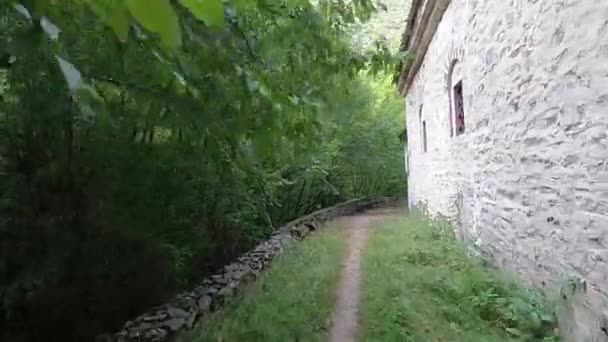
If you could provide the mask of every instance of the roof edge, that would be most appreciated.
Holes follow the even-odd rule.
[[[411,34],[414,28],[415,20],[417,16],[418,11],[424,0],[412,0],[409,12],[405,22],[406,22],[406,26],[402,35],[400,44],[398,52],[407,52],[410,42]],[[403,58],[397,63],[393,77],[393,83],[398,83],[401,74],[403,69],[404,62]]]
[[[409,15],[407,21],[406,29],[402,37],[400,51],[405,51],[407,55],[397,66],[393,81],[397,84],[398,91],[401,95],[405,95],[408,91],[415,77],[421,66],[429,46],[436,32],[440,22],[451,1],[452,0],[427,0],[427,4],[422,12],[418,11],[425,2],[422,0],[413,0]]]

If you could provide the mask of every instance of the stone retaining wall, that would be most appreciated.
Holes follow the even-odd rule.
[[[359,212],[396,203],[395,199],[382,198],[374,200],[357,199],[318,211],[288,223],[276,231],[271,237],[240,257],[234,262],[227,265],[218,273],[205,278],[200,285],[191,291],[180,294],[169,303],[155,308],[131,321],[126,322],[121,331],[114,335],[99,339],[106,342],[152,342],[165,341],[180,331],[192,328],[196,321],[230,301],[235,295],[256,279],[275,257],[281,254],[296,242],[304,238],[312,231],[319,229],[323,223],[340,216],[350,215]]]

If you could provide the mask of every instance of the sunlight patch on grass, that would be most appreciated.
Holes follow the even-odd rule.
[[[465,250],[453,237],[447,225],[433,222],[418,214],[412,214],[384,222],[373,229],[364,252],[361,315],[361,341],[412,341],[416,342],[439,341],[485,342],[522,341],[556,341],[555,321],[539,293],[516,286],[511,280],[495,271],[483,266],[468,256]]]
[[[329,226],[323,231],[303,241],[273,262],[269,270],[240,298],[226,308],[212,315],[196,331],[195,338],[182,340],[197,342],[220,341],[323,341],[327,338],[331,310],[335,300],[335,295],[341,261],[345,246],[344,238],[339,228]]]

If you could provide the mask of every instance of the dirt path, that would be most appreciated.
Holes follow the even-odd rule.
[[[367,232],[371,225],[381,219],[387,218],[396,214],[396,209],[379,209],[354,216],[341,218],[340,222],[345,231],[345,235],[348,239],[348,250],[343,263],[338,286],[338,298],[332,316],[332,324],[330,334],[330,342],[352,342],[356,341],[358,326],[358,310],[360,294],[361,270],[361,257],[365,243]]]

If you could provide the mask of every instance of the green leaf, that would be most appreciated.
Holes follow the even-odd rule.
[[[181,44],[181,33],[178,16],[171,5],[169,0],[127,0],[126,4],[132,16],[146,29],[159,34],[163,44],[171,48],[178,48]]]
[[[180,0],[180,2],[183,6],[188,8],[196,18],[202,21],[209,27],[216,27],[220,28],[224,26],[224,11],[223,7],[222,0]]]
[[[17,56],[22,55],[27,55],[32,53],[30,52],[37,50],[43,42],[44,35],[42,30],[39,25],[35,25],[21,32],[16,35],[16,39],[13,40],[9,46],[9,52],[13,55]]]
[[[118,38],[123,43],[127,41],[129,32],[129,20],[127,8],[122,4],[116,6],[113,11],[109,19],[108,23]]]
[[[50,8],[51,4],[48,0],[35,0],[34,2],[33,11],[32,11],[35,16],[39,17],[47,14]]]

